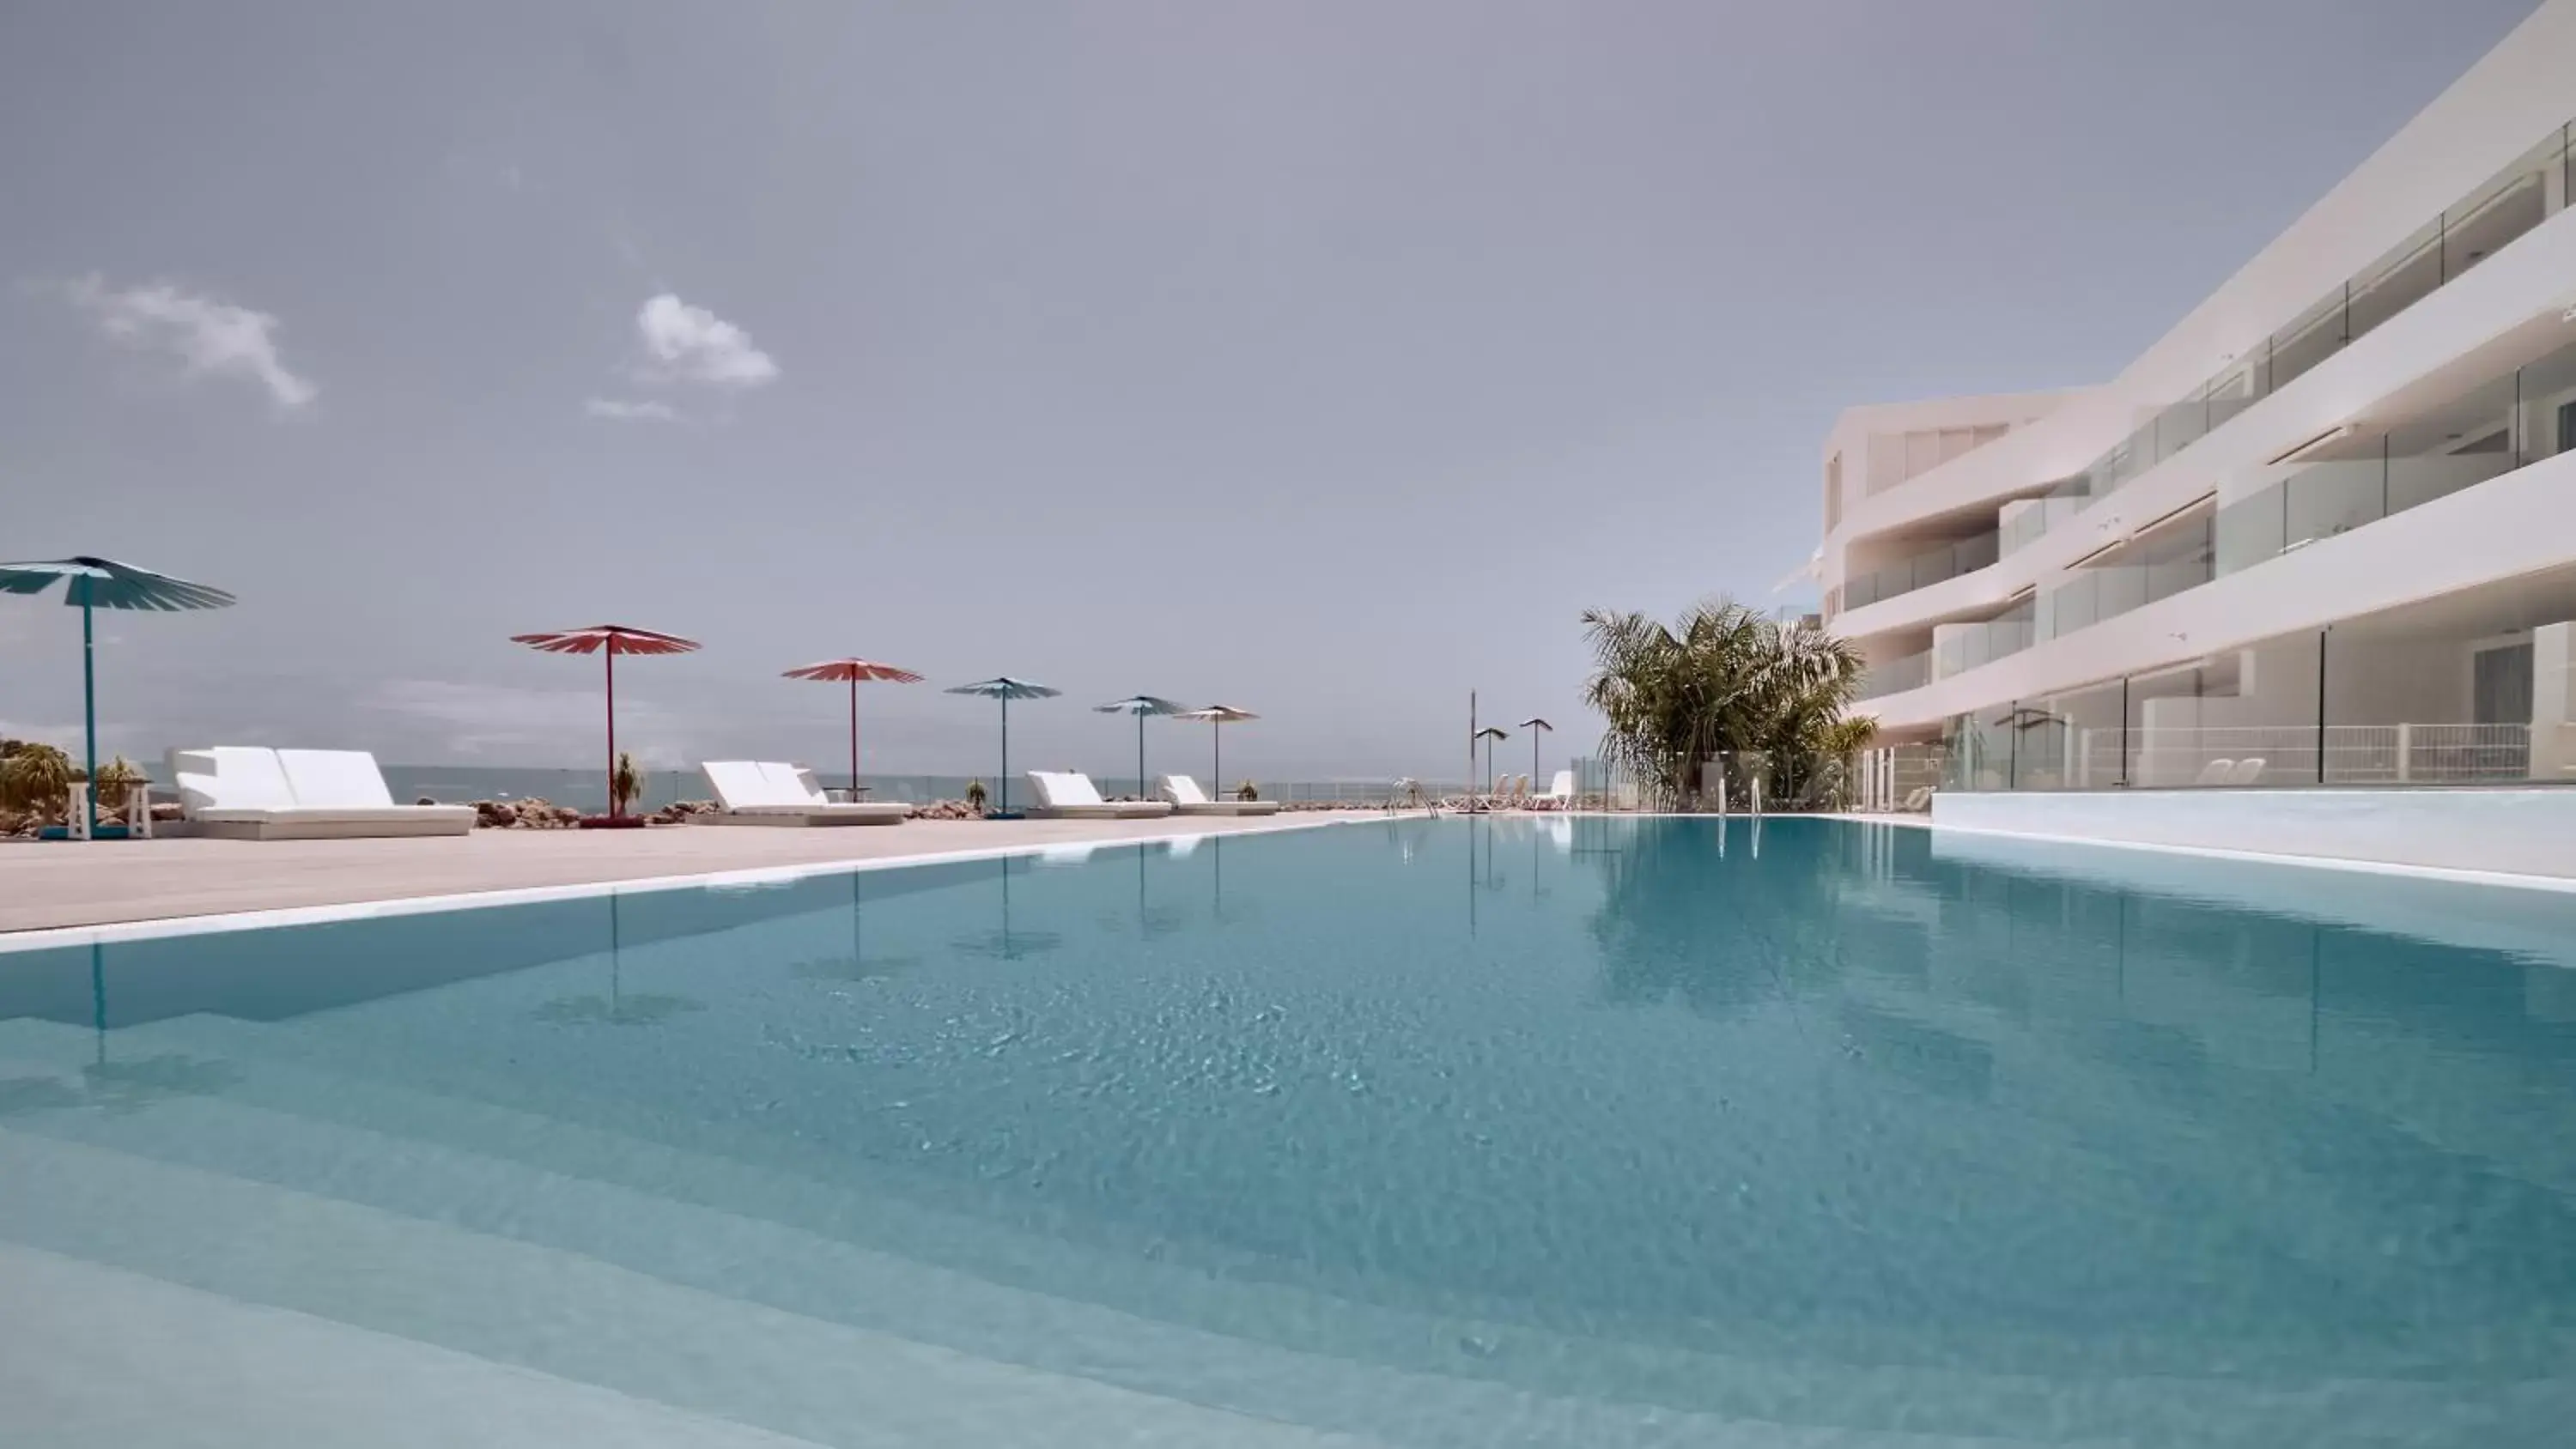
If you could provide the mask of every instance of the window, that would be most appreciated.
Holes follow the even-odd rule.
[[[2534,700],[2533,646],[2527,641],[2512,645],[2482,649],[2474,654],[2473,722],[2482,725],[2528,724],[2532,720]]]

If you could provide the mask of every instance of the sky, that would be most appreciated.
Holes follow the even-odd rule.
[[[1719,592],[1768,608],[1817,542],[1821,439],[1848,404],[2086,384],[2110,378],[2527,16],[2531,0],[1800,0],[1422,0],[1008,4],[90,2],[0,6],[0,557],[98,553],[232,589],[240,605],[212,614],[101,616],[102,744],[153,761],[170,744],[253,743],[369,748],[386,762],[587,765],[598,756],[599,661],[532,653],[508,635],[612,621],[690,635],[704,651],[620,668],[621,742],[647,761],[844,757],[846,696],[780,672],[844,653],[904,664],[932,682],[865,691],[867,768],[902,773],[989,771],[995,708],[938,689],[1007,672],[1066,692],[1013,710],[1014,765],[1119,770],[1134,726],[1087,708],[1137,691],[1261,713],[1226,734],[1227,774],[1323,780],[1459,774],[1472,689],[1487,722],[1550,717],[1549,761],[1586,747],[1584,608],[1673,612]],[[0,599],[0,733],[69,740],[80,718],[78,616],[51,599]]]

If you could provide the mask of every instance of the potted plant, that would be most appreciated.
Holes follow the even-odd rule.
[[[969,809],[979,816],[984,813],[987,797],[986,788],[979,778],[969,781],[965,791],[965,801]]]
[[[119,754],[109,764],[101,768],[93,792],[100,812],[123,812],[136,786],[149,780],[144,771]]]
[[[1257,801],[1260,797],[1255,783],[1249,779],[1245,779],[1236,787],[1235,798],[1239,801],[1249,802]]]
[[[616,758],[610,780],[612,799],[612,814],[626,814],[629,807],[640,799],[643,789],[642,775],[631,752],[620,752]]]

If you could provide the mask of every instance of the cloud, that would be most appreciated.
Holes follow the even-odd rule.
[[[640,308],[636,323],[648,360],[637,372],[642,381],[699,383],[729,390],[745,390],[769,384],[781,374],[772,357],[756,347],[745,330],[667,292],[650,297]]]
[[[634,400],[593,397],[586,400],[583,407],[585,415],[596,418],[625,421],[677,421],[680,415],[670,404],[652,400]]]
[[[137,350],[166,352],[181,359],[189,375],[229,375],[256,381],[280,407],[299,408],[311,403],[319,392],[313,382],[289,370],[280,360],[275,335],[280,323],[275,316],[202,295],[186,292],[166,281],[113,290],[95,273],[69,283],[63,290],[68,300],[89,314],[106,338]]]

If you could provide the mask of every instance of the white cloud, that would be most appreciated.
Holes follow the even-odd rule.
[[[319,394],[316,385],[286,368],[280,359],[275,334],[280,322],[275,316],[202,295],[185,292],[166,281],[113,290],[95,273],[67,284],[64,295],[90,315],[106,337],[130,348],[175,354],[190,373],[245,377],[263,386],[278,405],[294,409],[310,403]]]
[[[677,421],[680,415],[670,404],[652,400],[634,400],[593,397],[585,401],[583,411],[589,417],[625,421]]]
[[[648,360],[637,375],[647,381],[700,383],[740,391],[765,385],[779,377],[780,369],[770,356],[756,347],[745,330],[667,292],[648,298],[637,314],[637,326]]]

